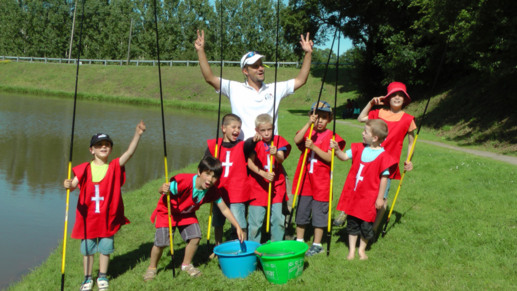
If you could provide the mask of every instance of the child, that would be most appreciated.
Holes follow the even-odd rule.
[[[298,241],[304,241],[305,228],[311,220],[312,213],[312,224],[314,228],[314,239],[313,244],[306,253],[307,256],[312,256],[323,251],[321,244],[323,233],[328,223],[328,208],[330,184],[330,170],[331,154],[330,141],[334,132],[325,128],[332,119],[332,110],[330,106],[326,101],[313,104],[309,113],[309,120],[300,131],[298,131],[294,139],[295,143],[302,152],[293,181],[293,190],[298,184],[305,148],[309,149],[303,174],[300,181],[299,200],[296,213],[296,235]],[[341,138],[337,134],[335,138],[341,148],[344,148],[346,142]],[[310,125],[314,123],[314,128],[310,139],[308,138]]]
[[[252,138],[247,139],[244,145],[244,150],[248,159],[248,167],[251,172],[248,180],[250,187],[250,200],[248,221],[249,223],[249,229],[248,238],[252,241],[261,243],[262,228],[268,205],[269,183],[272,182],[271,189],[271,219],[271,241],[279,241],[283,239],[285,228],[284,224],[285,218],[282,212],[282,202],[287,201],[285,171],[282,164],[289,154],[291,149],[290,144],[282,137],[277,135],[273,139],[273,118],[268,114],[259,114],[255,121],[256,131],[256,135]],[[274,156],[274,161],[272,172],[268,171],[271,163],[270,155]],[[274,145],[271,144],[273,140]]]
[[[413,116],[406,113],[403,110],[411,101],[404,84],[400,82],[393,82],[388,85],[386,96],[374,97],[364,108],[357,119],[361,122],[365,122],[370,119],[382,119],[387,123],[389,131],[388,136],[381,146],[399,162],[403,145],[404,137],[408,135],[408,156],[414,140],[414,130],[417,128]],[[384,197],[385,202],[383,207],[379,211],[376,222],[373,224],[376,231],[382,219],[387,206],[387,198],[392,179],[400,180],[401,177],[398,165],[396,169],[390,176]],[[413,167],[411,160],[404,163],[404,170],[411,171]],[[371,110],[372,106],[377,105],[386,105],[390,106],[386,108]]]
[[[347,256],[348,261],[354,259],[357,239],[361,235],[358,253],[361,260],[369,259],[365,253],[368,240],[374,237],[374,233],[372,225],[375,220],[377,213],[376,209],[380,209],[384,205],[383,197],[387,184],[389,173],[389,168],[397,164],[396,160],[380,146],[388,134],[388,128],[385,122],[379,119],[367,120],[363,133],[363,143],[353,143],[350,150],[343,152],[338,146],[337,142],[331,141],[331,147],[335,149],[335,155],[340,159],[344,161],[352,158],[352,165],[347,177],[339,202],[336,208],[347,213],[347,229],[349,241],[349,252]]]
[[[223,173],[220,179],[217,190],[219,191],[222,198],[229,207],[232,213],[235,217],[239,225],[243,230],[246,238],[247,223],[245,214],[246,212],[246,204],[249,200],[249,193],[247,183],[247,164],[243,149],[244,144],[241,140],[237,140],[241,131],[241,119],[236,114],[228,114],[223,117],[222,121],[221,130],[224,138],[217,141],[218,149],[218,158],[222,163],[223,169]],[[222,244],[223,228],[226,219],[219,210],[213,207],[213,216],[214,236],[216,245]],[[205,154],[215,156],[215,149],[216,141],[213,139],[207,141],[208,147]]]
[[[112,150],[113,142],[107,134],[98,133],[91,138],[89,150],[93,156],[92,161],[81,164],[73,168],[74,178],[64,180],[64,187],[72,191],[79,186],[80,190],[77,206],[75,222],[71,237],[75,239],[81,239],[81,245],[80,249],[83,256],[83,265],[85,278],[80,290],[92,290],[93,286],[92,273],[94,254],[99,251],[99,275],[97,282],[99,290],[107,290],[109,285],[107,275],[110,254],[114,252],[114,235],[122,225],[128,224],[129,220],[124,215],[124,207],[121,194],[121,188],[125,181],[125,170],[124,166],[130,159],[136,150],[140,137],[147,128],[142,120],[137,126],[134,136],[127,150],[120,157],[108,162],[108,158]]]
[[[151,221],[155,223],[156,231],[154,244],[151,251],[150,260],[150,264],[144,275],[144,281],[153,280],[156,275],[158,262],[161,257],[164,248],[170,245],[169,238],[167,196],[169,190],[171,194],[171,215],[170,217],[174,232],[177,226],[183,239],[187,243],[181,269],[192,277],[196,277],[201,275],[200,270],[194,267],[191,262],[200,242],[201,236],[201,232],[195,212],[205,203],[215,202],[223,214],[232,224],[237,229],[237,233],[239,240],[243,241],[243,232],[229,209],[219,195],[213,186],[221,176],[222,170],[221,162],[213,157],[209,156],[205,156],[198,165],[198,170],[197,174],[179,174],[171,178],[169,183],[164,183],[160,189],[161,197],[151,217]]]

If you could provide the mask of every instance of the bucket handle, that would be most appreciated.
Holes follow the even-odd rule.
[[[291,255],[295,253],[293,252],[288,252],[275,254],[261,253],[256,250],[253,252],[258,256],[260,257],[265,256],[277,257],[280,256]]]

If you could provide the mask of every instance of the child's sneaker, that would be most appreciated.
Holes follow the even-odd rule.
[[[318,254],[324,251],[322,246],[318,246],[313,244],[306,253],[305,255],[308,257]]]
[[[107,278],[103,277],[104,278],[98,278],[97,281],[98,289],[101,290],[108,290],[109,284],[109,282]]]
[[[190,264],[185,266],[183,265],[181,266],[181,270],[184,271],[192,277],[197,277],[201,275],[201,271],[193,266],[194,265]]]
[[[93,287],[93,280],[90,279],[86,279],[81,285],[80,291],[91,291]]]

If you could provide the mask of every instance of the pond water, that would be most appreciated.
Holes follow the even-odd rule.
[[[4,288],[43,262],[62,240],[66,199],[66,192],[62,186],[63,180],[67,177],[73,104],[73,100],[44,97],[24,96],[9,94],[0,94],[0,234],[0,289]],[[114,142],[114,148],[110,157],[115,158],[127,149],[138,122],[143,119],[147,128],[133,157],[126,165],[126,183],[122,189],[124,193],[139,188],[148,181],[164,176],[162,128],[160,107],[155,108],[86,101],[77,101],[72,166],[92,159],[88,149],[91,136],[99,132],[108,133]],[[169,171],[181,168],[189,164],[198,162],[202,157],[206,148],[206,139],[215,138],[216,131],[217,113],[202,113],[183,110],[176,110],[165,108],[165,123],[167,142],[167,155]],[[75,208],[79,191],[75,190],[70,195],[69,225],[68,236],[75,220]]]

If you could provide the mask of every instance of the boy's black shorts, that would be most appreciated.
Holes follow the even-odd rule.
[[[356,217],[349,215],[347,215],[347,231],[349,235],[357,235],[362,237],[367,240],[369,240],[373,238],[375,234],[373,230],[373,223],[369,222],[367,222]]]

